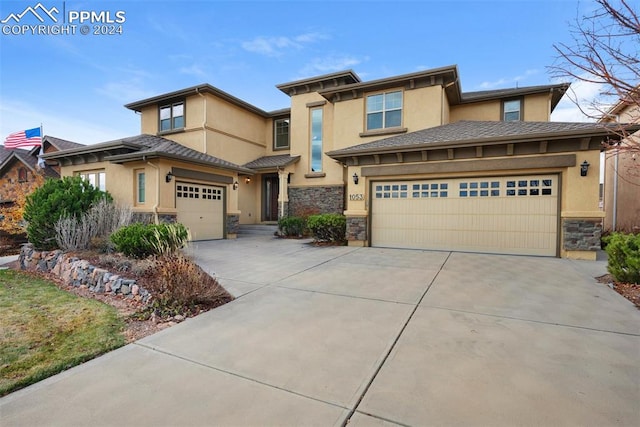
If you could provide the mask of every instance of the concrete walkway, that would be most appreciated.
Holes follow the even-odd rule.
[[[640,425],[640,313],[632,304],[592,277],[605,273],[605,264],[544,258],[369,248],[313,247],[302,241],[258,237],[195,244],[191,250],[197,260],[238,297],[235,301],[1,399],[0,426],[21,425],[147,425],[151,426],[188,425],[374,425]]]

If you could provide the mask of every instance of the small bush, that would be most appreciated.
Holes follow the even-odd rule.
[[[317,241],[328,242],[344,242],[346,233],[346,218],[344,215],[336,214],[321,214],[309,216],[307,223],[307,227]]]
[[[55,225],[61,217],[73,217],[77,218],[89,210],[92,204],[103,198],[111,201],[110,195],[94,187],[87,181],[78,176],[73,177],[65,177],[59,180],[53,179],[48,179],[43,186],[37,189],[27,197],[24,209],[24,219],[28,222],[27,229],[28,240],[38,249],[49,250],[57,247]]]
[[[640,283],[640,234],[627,234],[615,232],[605,238],[606,247],[606,251],[608,255],[608,270],[617,281],[627,283]]]
[[[306,225],[306,221],[304,218],[295,216],[290,216],[281,218],[278,222],[279,230],[283,236],[292,237],[302,237],[305,233]]]
[[[111,241],[115,244],[116,250],[128,256],[136,258],[143,258],[153,255],[160,255],[174,252],[183,247],[188,239],[188,230],[181,224],[143,224],[138,223],[123,227],[111,235]]]
[[[179,314],[196,314],[199,306],[212,306],[227,302],[233,299],[217,281],[217,280],[209,275],[190,259],[179,253],[174,253],[158,257],[155,264],[158,279],[147,286],[148,290],[153,296],[151,308],[155,314],[164,317]]]

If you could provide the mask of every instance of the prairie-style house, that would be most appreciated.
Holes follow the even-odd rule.
[[[118,200],[133,205],[136,212],[158,220],[176,220],[190,227],[193,240],[235,238],[239,224],[273,223],[283,216],[330,212],[346,214],[349,245],[555,256],[592,259],[599,244],[603,212],[599,207],[599,165],[602,140],[611,136],[603,124],[550,122],[550,115],[569,86],[560,84],[463,93],[456,65],[364,82],[351,70],[276,85],[291,99],[288,108],[267,112],[207,83],[127,104],[127,108],[141,115],[141,135],[45,155],[47,161],[58,161],[63,175],[82,174],[107,190]]]

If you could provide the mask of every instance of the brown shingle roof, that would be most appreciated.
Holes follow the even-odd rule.
[[[104,152],[108,154],[103,159],[115,163],[123,163],[152,158],[167,158],[216,167],[248,174],[254,174],[252,170],[201,152],[197,151],[165,138],[147,134],[143,134],[135,136],[87,146],[83,146],[44,155],[44,159],[53,159],[87,155],[91,153]]]
[[[290,164],[297,162],[300,158],[300,156],[291,156],[287,154],[282,155],[265,156],[252,161],[242,166],[247,168],[255,170],[270,169],[280,167],[284,167]]]
[[[332,157],[344,157],[350,155],[383,152],[394,152],[402,149],[415,150],[437,146],[456,146],[503,141],[516,142],[531,140],[576,137],[591,135],[607,135],[613,127],[595,123],[552,122],[492,121],[460,121],[454,123],[421,130],[329,152],[326,154]],[[640,129],[640,125],[634,126]]]
[[[74,142],[54,137],[45,135],[43,139],[45,142],[49,142],[53,146],[59,150],[63,150],[80,147],[82,147],[85,145]]]

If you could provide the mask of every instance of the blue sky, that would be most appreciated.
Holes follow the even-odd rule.
[[[288,107],[290,100],[274,86],[297,79],[352,68],[364,81],[454,64],[458,66],[463,91],[471,91],[553,83],[547,68],[555,59],[554,43],[570,41],[569,25],[595,5],[590,1],[560,0],[521,1],[515,0],[493,1],[302,1],[251,2],[191,1],[77,1],[40,0],[41,4],[49,10],[109,12],[112,20],[118,10],[125,12],[121,35],[81,35],[79,22],[74,35],[0,34],[0,137],[3,141],[9,133],[43,124],[45,134],[87,144],[139,134],[139,116],[122,106],[127,103],[206,82],[267,111]],[[37,5],[39,1],[3,1],[0,5],[0,21]],[[573,104],[567,102],[560,105],[552,119],[560,121],[581,120]],[[592,88],[578,84],[573,87],[587,96],[594,93]],[[19,24],[39,24],[33,16],[25,15]]]

